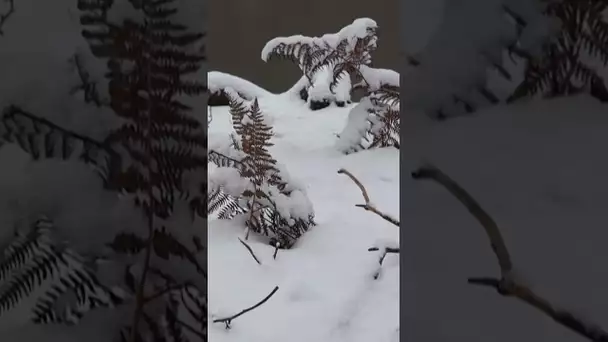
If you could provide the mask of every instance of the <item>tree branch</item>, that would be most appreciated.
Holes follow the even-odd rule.
[[[381,217],[385,220],[389,222],[398,227],[400,224],[399,220],[398,220],[389,215],[382,212],[375,207],[370,201],[367,191],[361,182],[353,175],[348,171],[344,169],[338,170],[338,174],[344,174],[348,176],[360,189],[365,202],[365,204],[357,204],[356,206],[372,212]]]
[[[608,334],[603,329],[576,316],[572,312],[558,308],[546,299],[537,294],[513,276],[513,266],[504,240],[497,225],[487,212],[485,212],[469,193],[435,166],[427,165],[412,173],[413,178],[419,180],[432,180],[443,186],[462,203],[483,227],[498,261],[501,271],[501,279],[485,277],[481,278],[469,278],[468,282],[473,285],[484,286],[493,288],[501,295],[514,297],[539,310],[557,322],[591,341],[608,341]]]
[[[259,260],[250,246],[245,242],[242,239],[238,238],[238,239],[241,243],[241,244],[245,246],[255,261],[260,265],[262,265],[261,261]]]
[[[15,12],[14,0],[5,0],[6,3],[8,3],[8,11],[5,13],[0,15],[0,36],[3,36],[4,34],[3,28],[6,23],[8,20]]]
[[[384,247],[382,252],[380,253],[379,262],[379,266],[378,270],[374,273],[373,277],[374,279],[378,279],[380,275],[382,268],[383,262],[387,255],[387,254],[392,253],[396,254],[400,253],[400,248]],[[380,251],[380,248],[376,247],[372,247],[367,250],[371,252],[374,251]]]
[[[275,285],[275,288],[266,297],[256,304],[246,309],[245,309],[238,313],[229,317],[217,319],[214,320],[213,323],[225,323],[226,327],[226,329],[230,329],[232,320],[233,320],[248,312],[253,310],[265,303],[267,301],[278,291],[279,287]]]

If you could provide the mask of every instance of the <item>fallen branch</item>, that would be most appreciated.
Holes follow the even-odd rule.
[[[0,15],[0,36],[3,36],[4,34],[3,28],[4,26],[8,20],[15,12],[14,0],[5,0],[6,3],[8,3],[8,9],[6,13]]]
[[[260,265],[262,265],[261,261],[259,260],[250,246],[245,242],[242,239],[238,238],[242,245],[243,244],[245,246],[255,261]]]
[[[400,253],[400,248],[397,248],[385,247],[379,259],[379,264],[382,265],[385,258],[387,254],[391,254],[392,253],[396,254]],[[372,247],[367,250],[371,252],[374,251],[378,251],[381,249],[377,247]]]
[[[275,261],[279,250],[280,244],[279,242],[276,242],[274,246],[275,247],[273,255],[273,258]]]
[[[392,253],[396,254],[400,253],[400,248],[398,248],[384,247],[382,253],[380,254],[379,263],[380,266],[373,276],[374,279],[378,279],[380,275],[382,268],[383,262],[387,255],[387,254]],[[371,252],[376,251],[380,251],[380,248],[376,247],[372,247],[367,250]]]
[[[240,312],[236,314],[229,317],[214,320],[213,323],[225,323],[226,327],[226,329],[230,329],[232,320],[233,320],[248,312],[253,310],[265,303],[267,301],[278,291],[279,287],[275,285],[275,288],[271,291],[272,292],[259,302],[253,306],[243,310]]]
[[[412,173],[413,178],[419,180],[433,180],[444,187],[464,205],[483,227],[500,266],[501,275],[500,279],[484,277],[467,279],[470,284],[494,288],[500,295],[515,297],[527,304],[539,310],[557,322],[591,341],[608,341],[608,334],[601,328],[582,319],[571,312],[557,307],[522,283],[513,275],[513,266],[505,243],[498,226],[488,213],[473,199],[471,195],[453,180],[437,168],[428,164]]]
[[[362,193],[363,199],[364,197],[365,204],[357,204],[356,206],[372,212],[381,217],[385,220],[389,222],[398,227],[399,227],[399,220],[396,219],[387,214],[384,213],[377,209],[370,201],[367,191],[361,182],[353,175],[348,171],[344,169],[338,170],[338,174],[345,174],[358,186]]]

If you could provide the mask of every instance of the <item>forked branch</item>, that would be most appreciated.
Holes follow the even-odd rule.
[[[513,268],[510,256],[497,224],[483,208],[473,199],[471,195],[458,184],[435,166],[427,165],[412,173],[412,178],[420,180],[432,180],[443,186],[462,203],[483,227],[498,261],[501,271],[500,279],[487,277],[481,278],[469,278],[468,283],[475,285],[492,287],[501,295],[515,297],[527,304],[536,308],[557,322],[591,341],[608,341],[608,334],[600,327],[585,321],[571,312],[557,307],[546,299],[542,297],[513,276]]]
[[[344,174],[348,176],[359,188],[361,192],[365,202],[365,204],[357,204],[356,206],[372,212],[387,221],[398,227],[400,224],[399,220],[398,220],[376,208],[370,201],[370,199],[366,189],[362,183],[352,174],[348,171],[344,169],[340,169],[337,174]]]

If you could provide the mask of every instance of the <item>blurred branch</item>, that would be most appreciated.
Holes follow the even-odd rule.
[[[3,36],[4,34],[3,28],[5,24],[8,20],[15,12],[14,0],[5,0],[6,3],[8,3],[8,9],[6,13],[0,14],[0,36]]]
[[[546,299],[542,297],[514,277],[512,261],[498,226],[488,213],[475,201],[472,196],[457,183],[436,167],[428,164],[412,173],[413,178],[419,180],[432,180],[443,186],[464,205],[483,227],[500,266],[501,275],[500,279],[488,277],[469,278],[468,282],[474,285],[490,287],[496,290],[500,295],[514,297],[539,310],[557,322],[591,341],[608,341],[608,334],[601,328],[582,319],[571,312],[557,307]]]

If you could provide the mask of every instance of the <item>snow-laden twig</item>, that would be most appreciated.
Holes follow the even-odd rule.
[[[473,285],[493,287],[501,296],[512,296],[539,310],[557,322],[592,341],[608,341],[608,333],[601,328],[577,316],[572,312],[558,307],[545,298],[536,293],[526,285],[513,276],[513,265],[505,243],[498,226],[492,218],[477,202],[472,196],[457,183],[436,167],[432,165],[426,165],[413,172],[412,177],[418,180],[432,180],[443,186],[462,203],[483,227],[498,261],[501,273],[500,279],[489,277],[469,278],[468,282]]]
[[[233,320],[248,312],[253,310],[265,303],[267,301],[278,291],[279,287],[275,285],[275,287],[266,297],[256,304],[246,309],[245,309],[238,313],[229,317],[217,319],[213,320],[213,323],[225,323],[226,327],[226,329],[230,329],[232,320]]]
[[[381,217],[385,220],[389,222],[398,227],[400,224],[398,220],[387,214],[382,212],[375,207],[370,201],[367,191],[361,182],[352,174],[348,171],[344,169],[340,169],[337,174],[344,174],[348,176],[360,189],[365,202],[365,204],[357,204],[356,206],[372,212]]]
[[[252,249],[246,242],[239,238],[239,240],[247,249],[255,261],[260,265],[262,265],[261,261],[259,260]]]

